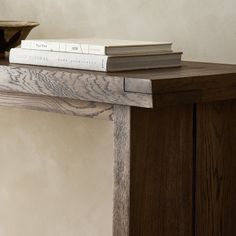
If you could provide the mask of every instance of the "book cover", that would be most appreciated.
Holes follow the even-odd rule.
[[[171,52],[171,48],[172,44],[169,42],[159,42],[139,41],[123,40],[109,39],[87,38],[82,38],[80,39],[64,39],[32,40],[22,40],[21,48],[28,49],[48,51],[67,52],[77,53],[84,54],[107,55],[111,56],[114,55],[136,55],[151,54],[167,52]]]

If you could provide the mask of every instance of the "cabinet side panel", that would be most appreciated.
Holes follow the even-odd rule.
[[[182,106],[170,107],[157,110],[137,108],[132,108],[131,113],[131,166],[130,225],[130,236],[192,236],[192,220],[193,208],[192,204],[193,190],[192,184],[193,148],[193,105]]]
[[[205,104],[201,104],[197,106],[197,164],[196,187],[196,236],[221,236],[236,235],[236,206],[235,202],[236,198],[236,117],[236,100],[230,100],[228,101],[217,102]]]

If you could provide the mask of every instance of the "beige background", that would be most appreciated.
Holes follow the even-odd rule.
[[[112,172],[112,125],[108,122],[36,112],[22,111],[0,108],[0,115],[0,231],[0,236],[79,236],[111,236]],[[0,19],[37,20],[42,24],[31,33],[30,38],[100,37],[141,40],[173,41],[175,50],[184,50],[184,59],[188,60],[236,63],[236,0],[230,0],[131,0],[16,0],[0,0]]]
[[[0,113],[0,229],[0,236],[111,236],[112,232],[112,184],[113,180],[112,169],[113,164],[112,159],[112,122],[107,121],[81,118],[58,114],[1,108]]]
[[[0,0],[0,18],[5,19],[14,19],[35,20],[40,22],[41,26],[33,32],[32,37],[37,38],[80,37],[98,37],[119,38],[141,40],[165,40],[174,42],[175,50],[184,50],[184,59],[193,60],[236,63],[236,13],[235,15],[236,4],[236,0],[132,0],[36,0]]]

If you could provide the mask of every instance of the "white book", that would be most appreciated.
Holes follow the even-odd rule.
[[[132,70],[143,69],[158,68],[173,67],[180,66],[181,62],[181,53],[172,53],[141,56],[131,56],[109,57],[105,55],[80,54],[76,53],[54,52],[37,50],[33,50],[18,48],[14,48],[10,50],[10,55],[9,59],[10,63],[14,63],[23,64],[45,66],[66,68],[77,69],[89,70],[102,71],[119,71]]]
[[[21,44],[21,48],[28,49],[49,51],[66,52],[78,53],[83,54],[110,55],[108,56],[125,55],[154,54],[166,52],[172,52],[171,48],[173,43],[167,42],[158,42],[140,41],[122,40],[110,39],[88,38],[82,38],[80,39],[61,39],[55,40],[57,39],[39,40],[22,40]]]

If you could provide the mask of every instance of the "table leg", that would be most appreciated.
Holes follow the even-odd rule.
[[[193,146],[193,105],[187,105],[185,106],[163,108],[159,110],[150,109],[134,108],[119,106],[114,107],[115,140],[114,191],[114,205],[113,236],[188,236],[192,235],[192,223],[193,211],[192,200],[193,188],[192,184]]]

